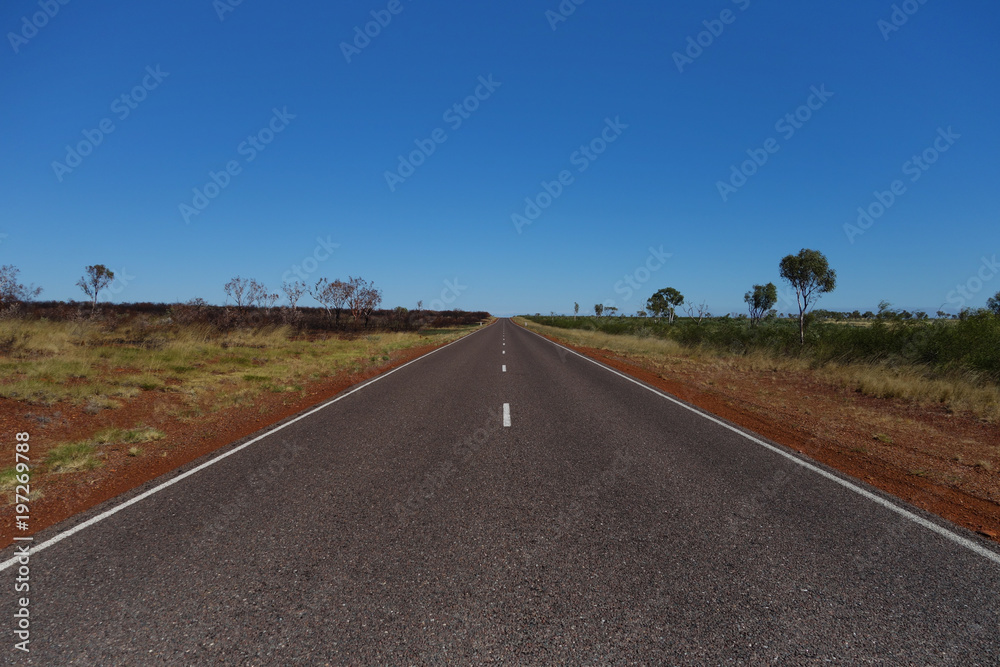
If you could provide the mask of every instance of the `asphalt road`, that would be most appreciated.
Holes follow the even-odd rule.
[[[4,664],[67,665],[157,665],[680,664],[896,664],[998,665],[1000,653],[1000,555],[977,537],[893,500],[909,517],[849,487],[813,468],[501,319],[498,323],[428,355],[35,553],[30,558],[30,654],[15,650],[16,565],[3,570]],[[37,545],[122,504],[124,497],[35,537]]]

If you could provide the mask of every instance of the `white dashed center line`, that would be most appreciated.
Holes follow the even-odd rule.
[[[502,372],[506,372],[507,368],[506,370],[506,365],[502,365]]]
[[[503,404],[503,427],[510,427],[511,425],[510,407],[508,403]]]

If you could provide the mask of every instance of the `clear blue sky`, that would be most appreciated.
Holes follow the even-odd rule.
[[[907,308],[956,310],[959,284],[969,293],[964,305],[979,306],[1000,289],[1000,273],[981,264],[999,252],[1000,5],[986,0],[908,2],[892,31],[893,2],[778,3],[755,0],[688,2],[587,0],[557,23],[560,1],[520,2],[399,1],[297,2],[183,0],[155,3],[13,0],[0,9],[4,41],[0,49],[0,264],[13,264],[50,299],[83,299],[74,284],[88,264],[103,263],[126,277],[109,297],[115,301],[224,301],[223,284],[238,273],[277,288],[297,265],[309,280],[363,275],[384,290],[384,306],[442,305],[502,314],[565,311],[603,301],[634,313],[657,288],[671,286],[717,313],[743,310],[742,295],[753,283],[778,282],[779,258],[805,247],[823,250],[840,276],[837,290],[819,303],[829,309],[875,309],[881,298]],[[532,224],[517,228],[511,219],[563,172],[568,184]],[[861,235],[844,230],[898,180],[901,194]],[[435,149],[403,182],[386,180],[419,140]],[[719,194],[749,150],[768,160],[738,188]],[[362,48],[343,53],[374,13],[390,21]],[[195,190],[211,182],[210,171],[227,184],[194,216]],[[615,140],[592,158],[576,152],[593,141],[600,150],[602,134]],[[709,29],[691,60],[675,58]],[[906,164],[929,148],[932,165]],[[479,92],[462,117],[450,109]],[[775,125],[796,111],[807,121]],[[66,151],[82,143],[85,155],[77,160]],[[625,275],[640,288],[629,297]]]

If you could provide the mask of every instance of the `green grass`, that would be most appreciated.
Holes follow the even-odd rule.
[[[15,488],[18,483],[16,479],[17,474],[18,474],[15,467],[11,467],[0,470],[0,492],[6,492]]]
[[[140,426],[132,429],[123,429],[115,427],[106,428],[96,434],[90,441],[93,444],[122,444],[145,443],[159,440],[165,438],[165,433],[153,428],[144,426]]]
[[[94,456],[95,446],[85,442],[70,443],[53,448],[47,454],[44,460],[49,472],[58,473],[67,473],[93,469],[101,465],[100,461]]]

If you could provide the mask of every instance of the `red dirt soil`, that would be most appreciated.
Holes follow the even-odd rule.
[[[1000,429],[971,415],[953,414],[940,407],[930,407],[901,400],[874,398],[830,384],[808,374],[779,371],[753,371],[698,361],[661,367],[645,359],[634,359],[603,349],[580,347],[554,337],[546,337],[687,402],[854,477],[910,503],[1000,543],[1000,477],[989,463],[1000,455]],[[889,442],[874,438],[874,434],[889,436]],[[987,460],[987,466],[973,463]]]
[[[445,344],[438,343],[394,351],[387,362],[369,367],[358,373],[344,373],[306,385],[302,391],[294,394],[265,392],[255,397],[250,407],[232,407],[184,421],[170,415],[171,411],[183,404],[178,394],[159,391],[145,391],[125,402],[122,408],[87,414],[80,407],[64,404],[43,407],[0,397],[0,433],[10,440],[9,461],[0,462],[0,469],[14,465],[13,434],[27,431],[30,435],[30,456],[33,468],[51,447],[64,442],[82,440],[107,427],[130,429],[140,424],[158,429],[167,435],[162,440],[136,445],[144,451],[140,456],[131,456],[128,451],[133,445],[123,444],[97,447],[102,466],[89,471],[39,476],[33,473],[32,489],[41,491],[41,496],[30,501],[30,529],[21,535],[31,535],[158,477],[205,455],[336,396],[347,388],[404,364]],[[5,501],[0,527],[0,549],[13,543],[14,507],[11,494]]]

